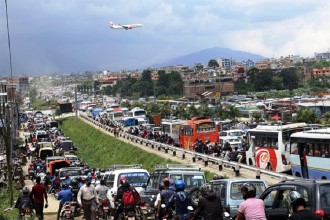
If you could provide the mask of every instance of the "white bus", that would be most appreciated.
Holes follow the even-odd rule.
[[[292,134],[290,138],[290,161],[292,169],[292,173],[294,176],[301,177],[309,179],[330,179],[330,154],[329,156],[330,148],[330,128],[323,128],[319,129],[304,131]]]
[[[289,158],[290,154],[289,149],[290,148],[289,143],[291,134],[302,131],[308,125],[305,123],[291,123],[293,124],[279,125],[258,125],[256,128],[248,130],[248,149],[246,152],[246,160],[248,165],[253,165],[264,169],[268,169],[277,172],[291,172],[291,167],[289,164]]]
[[[161,123],[161,126],[162,134],[166,134],[171,137],[174,141],[174,145],[180,146],[179,136],[180,130],[180,125],[181,125],[187,122],[186,120],[177,119],[175,120],[165,120],[163,119]]]
[[[147,116],[147,112],[145,110],[138,107],[136,107],[132,109],[128,112],[127,113],[128,117],[141,118],[142,118],[146,121],[147,121],[146,114]]]

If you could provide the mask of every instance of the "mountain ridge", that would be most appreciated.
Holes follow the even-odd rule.
[[[232,58],[236,60],[237,61],[246,61],[250,59],[251,60],[255,62],[261,60],[265,58],[263,56],[244,51],[234,50],[228,48],[212,47],[213,48],[209,48],[194,52],[191,53],[186,55],[179,56],[177,57],[161,63],[154,65],[156,67],[170,66],[181,65],[192,66],[196,64],[197,63],[203,63],[201,64],[207,65],[210,59],[230,58],[228,59]]]

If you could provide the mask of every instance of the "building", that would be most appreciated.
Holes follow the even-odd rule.
[[[326,76],[330,76],[330,68],[324,68],[322,69],[313,69],[313,70],[312,74],[314,78],[322,77]]]
[[[329,60],[330,58],[330,51],[323,53],[316,53],[314,54],[315,58],[317,61],[320,60]]]
[[[228,95],[234,92],[234,83],[232,78],[230,77],[224,77],[220,78],[211,78],[208,80],[184,80],[183,96],[189,98],[189,99],[194,98],[203,94],[208,94],[208,97],[215,97],[223,95]]]
[[[27,77],[11,77],[6,80],[11,84],[17,85],[16,86],[16,90],[17,92],[26,93],[29,91],[29,78]]]

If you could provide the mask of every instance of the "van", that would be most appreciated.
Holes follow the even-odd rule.
[[[126,177],[126,178],[130,184],[130,185],[134,186],[137,191],[140,192],[142,191],[144,185],[146,185],[149,177],[149,173],[147,170],[143,169],[141,164],[125,165],[118,164],[116,165],[112,165],[109,170],[110,171],[105,172],[103,178],[105,181],[106,185],[109,189],[107,195],[107,196],[110,201],[112,207],[115,207],[114,201],[112,201],[112,197],[117,194],[117,190],[120,185],[120,178],[122,177]]]
[[[39,151],[39,158],[42,160],[44,160],[48,157],[54,156],[53,148],[49,147],[43,147],[45,148],[41,148]]]
[[[78,165],[80,164],[79,158],[75,155],[73,154],[69,154],[65,153],[64,155],[65,159],[70,161],[72,165],[73,164]]]
[[[46,166],[46,169],[49,170],[49,166],[50,162],[57,160],[64,160],[64,157],[62,156],[50,156],[46,158],[45,162]]]

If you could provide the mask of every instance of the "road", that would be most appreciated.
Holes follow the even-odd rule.
[[[150,145],[148,146],[139,143],[133,142],[130,140],[121,136],[117,138],[123,141],[123,142],[128,143],[140,148],[145,151],[155,154],[166,159],[169,159],[173,161],[185,164],[190,164],[194,163],[192,158],[189,154],[185,154],[185,159],[183,159],[181,152],[177,151],[175,155],[168,153],[163,152],[165,151],[160,151],[156,148],[152,148]],[[256,178],[256,173],[252,171],[246,170],[241,170],[238,177],[231,167],[224,167],[220,172],[218,164],[213,164],[209,162],[207,167],[202,160],[196,160],[195,164],[198,164],[202,170],[207,171],[214,173],[218,175],[225,176],[229,178]],[[78,117],[82,120],[97,129],[109,135],[114,136],[111,132],[107,131],[88,120],[82,117]],[[260,175],[261,179],[266,180],[270,184],[274,184],[280,181],[278,178],[274,178],[266,175]]]

